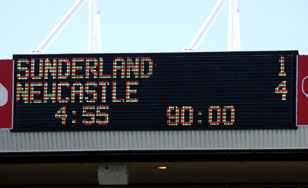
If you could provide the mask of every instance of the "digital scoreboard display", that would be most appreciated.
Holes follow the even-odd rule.
[[[210,130],[221,129],[271,129],[296,128],[296,99],[297,51],[271,51],[269,52],[219,52],[207,53],[203,52],[167,53],[139,53],[117,54],[62,54],[14,55],[14,88],[13,131],[83,131],[94,130],[98,131],[111,130],[187,130],[206,129]]]

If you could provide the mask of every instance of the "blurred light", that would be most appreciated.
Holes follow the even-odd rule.
[[[166,166],[159,166],[155,168],[158,170],[167,170],[169,168]]]

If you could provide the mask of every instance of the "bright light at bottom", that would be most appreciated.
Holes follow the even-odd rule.
[[[167,170],[169,168],[166,166],[159,166],[155,169],[160,170]]]

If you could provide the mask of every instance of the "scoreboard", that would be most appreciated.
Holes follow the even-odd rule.
[[[97,131],[114,130],[185,130],[208,129],[273,129],[296,128],[296,97],[297,51],[271,51],[267,52],[221,52],[149,53],[87,54],[49,54],[13,55],[14,65],[13,131],[86,131],[93,130]]]

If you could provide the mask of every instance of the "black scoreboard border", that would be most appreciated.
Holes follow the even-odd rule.
[[[189,131],[204,130],[208,131],[219,130],[261,130],[265,129],[268,130],[272,129],[276,130],[283,129],[297,129],[297,100],[298,92],[297,94],[298,82],[297,80],[298,76],[298,50],[283,50],[279,51],[252,51],[210,52],[152,52],[130,53],[71,53],[67,54],[63,53],[55,54],[13,54],[13,85],[12,112],[12,127],[11,132],[62,132],[81,131],[85,132],[90,131]],[[254,127],[226,127],[220,126],[214,127],[210,129],[209,128],[195,127],[190,129],[169,127],[162,129],[158,127],[138,127],[138,129],[135,127],[110,127],[102,129],[97,127],[93,128],[87,128],[81,127],[61,129],[51,128],[36,129],[34,128],[14,128],[15,114],[15,100],[16,96],[15,89],[15,59],[26,56],[35,58],[58,57],[58,58],[65,57],[69,58],[76,57],[74,58],[85,57],[96,57],[102,55],[106,57],[123,56],[142,56],[140,55],[149,56],[185,56],[187,57],[196,55],[215,56],[222,56],[226,55],[231,56],[245,56],[249,55],[256,56],[276,56],[288,54],[293,56],[295,74],[292,76],[296,83],[293,86],[293,93],[294,93],[292,110],[294,115],[292,120],[293,124],[292,126],[285,128],[266,127],[262,126]]]

